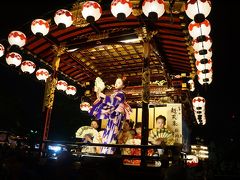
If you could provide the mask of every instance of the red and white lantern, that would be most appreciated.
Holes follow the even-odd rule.
[[[185,11],[187,16],[191,19],[198,23],[200,23],[204,21],[206,17],[210,14],[211,8],[211,1],[209,0],[188,0],[186,4],[185,5]]]
[[[86,102],[82,102],[80,105],[80,109],[83,111],[89,111],[91,107],[90,103]]]
[[[43,68],[39,69],[36,71],[36,77],[39,81],[40,80],[46,81],[47,79],[50,75],[48,71],[49,70],[47,70]]]
[[[197,69],[200,71],[203,71],[205,69],[211,69],[212,67],[212,60],[210,59],[203,59],[201,60],[196,60],[195,64]]]
[[[7,54],[6,57],[6,61],[8,65],[12,65],[16,67],[20,65],[22,61],[22,57],[19,53],[13,52],[11,52]]]
[[[163,15],[165,11],[165,5],[163,0],[144,0],[142,4],[142,10],[145,16],[146,16],[153,21],[155,21]]]
[[[118,17],[116,18],[120,21],[124,21],[132,12],[132,3],[128,0],[113,0],[111,4],[111,13],[114,15],[112,16]]]
[[[212,38],[211,40],[210,36],[202,36],[200,37],[204,39],[199,39],[197,38],[192,41],[192,46],[195,51],[199,51],[203,49],[206,49],[207,50],[211,48],[212,44]]]
[[[186,163],[187,161],[187,166],[190,167],[196,167],[197,166],[199,161],[197,156],[195,155],[186,155],[187,160]]]
[[[21,70],[25,73],[27,73],[31,74],[35,71],[36,67],[35,63],[31,61],[27,60],[26,60],[22,62],[21,65]]]
[[[102,14],[102,10],[101,5],[94,1],[87,1],[83,4],[82,9],[83,7],[82,11],[82,15],[87,22],[91,23],[98,20],[101,16]]]
[[[8,41],[11,46],[14,45],[15,45],[19,47],[23,47],[26,43],[26,35],[20,31],[11,31],[8,36]]]
[[[63,80],[59,80],[56,85],[57,90],[59,90],[66,91],[68,86],[68,83],[67,82]]]
[[[198,97],[194,97],[192,100],[192,104],[194,109],[205,109],[205,102],[206,104],[205,98],[204,98],[200,96],[196,96]]]
[[[211,84],[212,82],[212,77],[206,78],[198,77],[198,82],[202,85],[207,84]]]
[[[76,87],[71,85],[68,85],[66,90],[66,94],[69,95],[75,95],[77,91]]]
[[[199,51],[195,51],[194,53],[194,56],[196,60],[206,59],[204,58],[208,59],[211,59],[212,55],[212,50],[210,49],[206,50],[208,49],[203,50],[205,49]]]
[[[213,72],[213,70],[211,69],[205,69],[201,71],[198,70],[197,73],[198,77],[202,79],[208,78],[212,78]]]
[[[71,26],[73,22],[73,16],[71,12],[65,9],[61,9],[57,11],[56,12],[54,16],[54,21],[58,27],[62,28],[66,28]]]
[[[2,57],[4,55],[5,49],[3,45],[1,43],[0,46],[0,57]]]
[[[195,21],[192,21],[188,26],[189,33],[192,38],[193,36],[193,39],[195,39],[199,36],[208,36],[210,34],[211,28],[210,22],[206,19],[204,21],[200,23],[196,23]]]
[[[47,23],[49,22],[43,19],[36,19],[32,21],[31,26],[31,31],[34,33],[32,34],[44,36],[48,34],[50,27],[49,23]]]

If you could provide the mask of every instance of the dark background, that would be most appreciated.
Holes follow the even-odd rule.
[[[238,76],[240,60],[238,55],[239,49],[239,30],[237,23],[239,18],[237,1],[232,0],[224,1],[212,1],[212,9],[210,15],[206,18],[210,21],[212,29],[210,35],[213,41],[212,49],[213,53],[212,62],[213,60],[213,82],[206,88],[199,88],[199,94],[206,98],[207,120],[206,126],[195,126],[192,132],[194,136],[201,136],[207,139],[212,139],[217,140],[221,139],[233,141],[239,141],[239,135],[238,128],[240,123],[239,112],[239,103],[240,99],[238,87]],[[7,129],[24,132],[30,129],[38,129],[41,125],[43,121],[42,114],[42,102],[44,90],[44,85],[8,67],[5,62],[1,62],[0,65],[0,80],[1,84],[0,89],[0,124],[0,129]],[[30,3],[26,1],[4,1],[5,5],[1,5],[0,10],[0,40],[7,39],[8,33],[28,24],[34,19],[42,17],[46,13],[53,13],[60,8],[65,8],[66,1],[51,0],[47,3],[33,1]],[[54,106],[52,115],[51,130],[52,136],[57,139],[68,136],[72,136],[78,127],[89,122],[87,115],[80,111],[79,107],[80,99],[72,99],[58,93],[55,98]],[[6,60],[0,57],[0,62]],[[67,2],[71,4],[73,0]]]

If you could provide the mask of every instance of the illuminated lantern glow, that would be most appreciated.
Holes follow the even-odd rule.
[[[50,27],[49,23],[46,20],[42,19],[36,19],[32,21],[31,26],[31,30],[33,33],[33,34],[41,36],[44,36],[48,34]]]
[[[202,39],[199,39],[197,38],[192,41],[192,46],[195,51],[199,51],[203,49],[206,49],[207,50],[211,48],[212,44],[212,38],[211,40],[210,36],[201,36]]]
[[[90,104],[91,103],[86,102],[82,102],[80,105],[80,109],[83,111],[89,111],[91,107]]]
[[[191,37],[193,37],[193,39],[195,39],[199,36],[208,36],[210,34],[211,28],[210,22],[206,19],[201,23],[197,23],[194,21],[191,22],[188,26],[188,30]]]
[[[27,60],[26,60],[22,62],[21,65],[21,70],[25,73],[27,73],[31,74],[35,71],[36,67],[35,63],[31,61]]]
[[[36,78],[41,81],[42,80],[46,82],[47,79],[50,75],[48,71],[48,70],[41,68],[42,69],[38,69],[36,72]]]
[[[56,85],[57,90],[59,90],[66,91],[68,86],[67,82],[63,80],[59,80]]]
[[[204,98],[200,96],[196,96],[198,97],[195,97],[192,99],[192,103],[194,108],[203,109],[205,109],[205,102],[206,104],[205,98]]]
[[[193,155],[186,155],[187,161],[186,162],[188,167],[196,167],[197,166],[199,161],[197,156]]]
[[[8,65],[12,65],[16,67],[20,65],[22,61],[22,57],[19,53],[13,52],[11,52],[7,54],[6,57],[6,61]]]
[[[23,47],[26,43],[26,35],[20,31],[11,31],[8,36],[8,41],[11,46],[15,45],[19,47]]]
[[[1,43],[0,46],[0,57],[2,57],[4,55],[5,49],[3,45]]]
[[[198,81],[201,85],[206,84],[211,84],[212,82],[212,77],[206,78],[204,78],[198,77]]]
[[[204,58],[208,59],[211,59],[212,55],[212,50],[210,49],[206,50],[208,49],[202,49],[204,50],[196,51],[194,52],[194,56],[196,60],[206,59]]]
[[[163,0],[144,0],[142,4],[142,10],[145,16],[147,16],[150,20],[155,21],[156,21],[164,14],[165,10],[165,5]]]
[[[205,69],[201,71],[198,70],[197,73],[198,77],[202,79],[208,78],[212,78],[213,72],[213,70],[211,69]]]
[[[66,90],[66,94],[69,95],[75,95],[77,91],[76,87],[71,85],[68,85]]]
[[[195,64],[197,69],[197,70],[202,71],[205,69],[211,69],[212,67],[212,60],[210,59],[203,59],[201,60],[196,60]]]
[[[188,83],[190,87],[189,89],[190,91],[194,91],[195,89],[195,85],[193,80],[191,78],[188,82]]]
[[[188,17],[198,23],[200,23],[204,21],[206,17],[210,14],[211,10],[211,1],[209,0],[188,0],[186,4],[185,5],[185,12]]]
[[[114,15],[112,16],[118,17],[116,18],[120,21],[123,21],[131,14],[132,10],[132,3],[127,0],[113,0],[111,4],[111,13]]]
[[[57,11],[56,10],[54,17],[54,21],[58,27],[63,28],[61,29],[67,28],[71,26],[73,22],[73,16],[71,12],[65,9],[61,9]]]
[[[87,1],[83,4],[82,9],[82,15],[85,20],[90,23],[94,23],[93,22],[98,20],[101,16],[102,12],[102,8],[101,7],[97,2],[93,1]]]

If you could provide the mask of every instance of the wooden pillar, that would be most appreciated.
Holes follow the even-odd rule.
[[[148,109],[150,97],[150,90],[149,86],[150,82],[150,69],[149,64],[150,48],[150,44],[148,40],[144,41],[144,48],[143,52],[144,54],[143,65],[142,84],[143,88],[142,97],[142,135],[141,144],[144,145],[148,145],[148,136],[149,126],[148,128],[149,120],[149,109]],[[142,155],[141,166],[146,166],[146,160],[145,155],[146,157],[147,153],[146,149],[143,148],[141,153]]]
[[[56,55],[53,61],[52,66],[53,70],[53,74],[52,75],[48,77],[45,85],[45,89],[44,96],[42,114],[43,112],[43,119],[44,123],[42,139],[41,147],[40,151],[42,156],[45,148],[45,141],[48,140],[48,135],[50,126],[51,114],[53,106],[54,100],[54,95],[56,87],[57,81],[58,81],[57,74],[60,62],[60,57],[64,52],[66,48],[60,46],[60,47],[53,46],[53,50]]]

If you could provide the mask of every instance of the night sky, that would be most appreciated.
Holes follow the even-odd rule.
[[[238,6],[234,5],[237,1],[232,0],[224,1],[218,1],[212,1],[212,9],[210,14],[207,18],[210,22],[212,27],[210,35],[213,42],[212,48],[213,52],[213,82],[206,88],[199,88],[200,95],[206,98],[207,118],[207,125],[204,127],[197,127],[195,133],[206,135],[212,138],[225,137],[239,137],[237,130],[240,124],[239,109],[239,103],[240,99],[239,92],[239,55],[239,29],[236,22],[239,21]],[[0,63],[0,79],[1,83],[0,96],[0,104],[1,124],[0,129],[8,128],[14,130],[19,130],[24,131],[29,128],[38,129],[42,121],[42,102],[44,90],[44,85],[10,68],[4,63]],[[29,3],[24,1],[5,1],[9,6],[0,6],[0,40],[7,39],[8,33],[13,30],[17,30],[20,27],[36,18],[40,18],[46,12],[52,12],[54,14],[55,10],[63,7],[66,2],[62,1],[51,0],[48,4],[40,3],[36,5],[36,2]],[[79,107],[79,100],[74,100],[57,93],[55,100],[55,107],[52,115],[54,120],[52,123],[52,128],[55,137],[61,138],[63,132],[75,132],[74,128],[78,128],[82,124],[87,123],[87,117],[80,112]],[[1,62],[6,59],[0,58]],[[31,10],[28,6],[32,6]],[[69,3],[75,1],[71,0]]]

